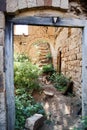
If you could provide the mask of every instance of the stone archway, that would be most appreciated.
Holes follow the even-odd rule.
[[[38,64],[39,67],[43,67],[41,66],[48,64],[48,62],[47,55],[50,54],[51,54],[51,52],[49,44],[47,42],[43,43],[44,42],[39,42],[35,44],[32,44],[29,50],[29,54],[28,54],[30,58],[31,56],[32,63],[37,64]],[[32,52],[33,52],[33,53],[32,54]]]

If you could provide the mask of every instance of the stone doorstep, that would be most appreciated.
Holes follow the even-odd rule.
[[[42,126],[44,123],[45,118],[44,117],[42,114],[34,114],[34,115],[26,119],[25,128],[27,128],[29,130],[38,130],[38,128]]]

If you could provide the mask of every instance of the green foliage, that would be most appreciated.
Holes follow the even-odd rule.
[[[14,80],[15,86],[16,88],[20,88],[22,87],[26,88],[26,90],[30,91],[28,90],[32,91],[36,89],[39,89],[40,86],[39,85],[38,80],[37,80],[40,73],[40,72],[39,68],[35,65],[34,65],[29,61],[25,59],[27,59],[26,56],[24,61],[24,57],[19,58],[18,56],[18,62],[16,59],[16,62],[14,64]]]
[[[22,53],[23,54],[15,54],[14,57],[14,61],[17,62],[23,62],[30,61],[29,57]]]
[[[82,117],[82,123],[84,128],[87,128],[87,116],[83,116],[85,117]]]
[[[16,92],[15,100],[15,104],[16,114],[16,118],[15,129],[18,130],[23,130],[25,123],[26,118],[30,117],[31,116],[36,113],[39,113],[44,115],[45,113],[43,108],[41,104],[39,103],[35,103],[35,102],[32,96],[27,93],[21,93],[21,95],[17,95],[17,94]]]
[[[43,108],[41,104],[40,103],[36,103],[30,93],[34,90],[37,89],[39,89],[38,77],[40,73],[40,72],[37,66],[32,64],[29,60],[25,55],[18,55],[20,56],[16,56],[14,64],[14,76],[15,92],[15,101],[16,117],[15,130],[23,130],[24,128],[24,126],[26,118],[31,116],[36,113],[44,114],[45,113]]]
[[[62,74],[54,73],[53,74],[50,78],[50,79],[54,84],[54,85],[58,90],[63,91],[66,89],[67,85],[67,84],[69,81],[69,79]]]
[[[45,56],[47,57],[45,58],[52,59],[52,57],[51,53],[49,53]]]
[[[87,116],[84,116],[84,118],[83,116],[81,120],[82,128],[77,128],[75,126],[73,130],[86,130],[87,128]]]
[[[47,64],[49,65],[44,65],[42,69],[43,73],[53,73],[54,71],[53,65],[51,64]]]

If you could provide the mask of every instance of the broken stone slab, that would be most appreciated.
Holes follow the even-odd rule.
[[[27,128],[29,130],[38,130],[38,128],[42,126],[44,123],[45,118],[44,117],[42,114],[34,114],[34,115],[26,119],[25,128]]]
[[[54,96],[54,92],[50,91],[48,91],[44,90],[43,93],[48,96],[52,96],[50,97]]]

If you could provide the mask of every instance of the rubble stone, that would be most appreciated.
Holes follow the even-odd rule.
[[[44,119],[43,115],[41,114],[35,114],[31,117],[26,119],[25,129],[26,128],[30,130],[36,130],[43,125]]]

